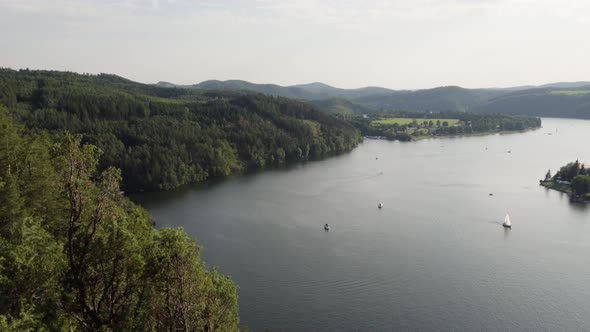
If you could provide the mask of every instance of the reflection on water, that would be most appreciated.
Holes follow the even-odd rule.
[[[589,204],[575,203],[570,203],[570,206],[573,210],[578,211],[585,213],[588,212]]]
[[[203,245],[202,256],[208,264],[215,266],[238,282],[241,320],[248,328],[301,331],[338,330],[590,330],[590,264],[585,264],[590,256],[590,225],[587,205],[571,204],[566,195],[539,186],[538,181],[550,168],[553,174],[557,168],[575,159],[590,160],[586,146],[590,133],[590,122],[577,120],[544,119],[543,130],[517,134],[426,140],[408,143],[367,140],[350,154],[278,170],[231,178],[173,192],[134,196],[155,217],[158,226],[182,226]],[[502,222],[508,211],[515,229],[503,229]],[[323,231],[324,223],[330,223],[330,232]],[[376,208],[379,201],[384,203],[383,209]]]

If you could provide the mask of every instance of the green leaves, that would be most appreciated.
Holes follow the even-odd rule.
[[[571,187],[575,194],[581,196],[590,193],[590,176],[586,175],[578,175],[573,178],[573,179],[571,183]]]
[[[238,324],[236,287],[231,280],[218,274],[215,270],[207,271],[199,258],[199,248],[191,238],[181,229],[162,229],[156,238],[156,244],[149,264],[154,271],[156,278],[157,291],[154,297],[153,308],[156,316],[161,318],[159,323],[169,327],[173,330],[199,330],[212,331],[221,330],[226,331],[235,330]]]
[[[232,281],[213,271],[208,271],[199,256],[199,246],[181,229],[154,230],[146,212],[120,194],[121,171],[110,166],[100,173],[97,168],[101,151],[95,146],[82,143],[82,136],[66,133],[53,144],[46,134],[23,136],[4,113],[0,112],[0,138],[10,142],[0,152],[3,162],[0,166],[0,310],[0,331],[105,330],[188,330],[192,331],[237,330],[238,321],[236,288]],[[213,154],[221,158],[231,147],[223,146]]]

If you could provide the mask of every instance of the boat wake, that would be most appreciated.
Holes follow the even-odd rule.
[[[484,222],[496,225],[502,225],[502,222],[499,221],[487,220]]]

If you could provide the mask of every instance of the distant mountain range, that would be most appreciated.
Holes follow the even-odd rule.
[[[156,86],[167,87],[177,87],[210,90],[252,91],[268,95],[280,96],[304,100],[327,112],[342,114],[353,114],[379,112],[394,110],[417,111],[464,111],[494,113],[506,113],[542,116],[590,118],[590,81],[552,83],[538,86],[523,86],[504,88],[467,89],[455,86],[449,86],[418,90],[395,90],[379,87],[367,87],[355,89],[344,89],[317,82],[313,83],[288,86],[282,86],[274,84],[258,84],[240,80],[232,80],[224,81],[211,80],[191,85],[177,85],[167,82],[158,82]]]
[[[393,92],[394,90],[378,87],[367,87],[356,89],[344,89],[338,88],[322,83],[317,82],[290,86],[281,86],[274,84],[258,84],[240,80],[229,80],[225,81],[209,80],[197,84],[180,86],[179,87],[209,90],[242,90],[258,92],[263,94],[280,96],[308,100],[316,100],[337,97],[352,99],[365,96],[383,93]],[[156,85],[168,87],[175,86],[174,84],[167,82],[160,82]]]

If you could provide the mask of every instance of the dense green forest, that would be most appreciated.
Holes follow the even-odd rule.
[[[521,131],[540,127],[542,121],[538,118],[526,116],[517,116],[501,114],[479,114],[460,112],[431,112],[427,113],[417,112],[384,112],[377,116],[365,117],[357,116],[350,120],[365,136],[378,136],[394,140],[408,141],[423,137],[487,133],[511,131]],[[410,119],[413,121],[398,121],[403,119]]]
[[[199,248],[182,229],[164,229],[157,231],[144,210],[121,195],[119,185],[121,174],[118,169],[110,167],[98,172],[97,167],[101,152],[96,146],[81,143],[81,136],[65,134],[52,137],[43,131],[28,135],[14,122],[0,105],[0,331],[226,331],[237,330],[238,323],[236,285],[215,270],[208,270],[200,259]]]
[[[202,181],[210,177],[223,176],[249,169],[278,166],[290,162],[314,159],[351,150],[361,139],[360,133],[348,123],[321,112],[302,102],[284,98],[244,92],[220,91],[202,91],[178,88],[165,88],[136,83],[114,75],[83,75],[65,72],[0,69],[0,104],[6,105],[14,119],[31,130],[47,130],[52,134],[59,134],[65,130],[83,135],[83,141],[94,144],[105,152],[99,164],[101,170],[113,166],[121,169],[123,177],[123,190],[130,191],[173,189],[184,184]]]
[[[563,166],[556,172],[552,178],[554,180],[558,180],[572,182],[577,176],[582,175],[582,176],[586,175],[590,175],[590,170],[585,169],[585,165],[576,160],[575,162],[571,162]]]
[[[333,97],[333,98],[318,100],[310,101],[311,104],[324,111],[334,115],[340,118],[346,119],[350,119],[352,116],[364,114],[371,114],[376,112],[371,109],[362,105],[341,97]]]

